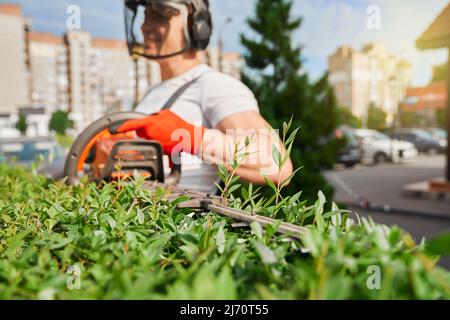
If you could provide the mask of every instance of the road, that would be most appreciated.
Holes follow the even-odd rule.
[[[420,155],[415,162],[407,164],[359,165],[352,169],[337,168],[334,170],[325,172],[326,179],[335,187],[335,201],[347,205],[349,209],[357,213],[361,216],[370,216],[377,222],[389,225],[397,225],[406,230],[419,242],[423,237],[428,238],[445,231],[450,231],[450,195],[443,199],[429,198],[409,198],[401,195],[403,185],[443,176],[445,165],[445,157],[441,155]],[[367,199],[370,203],[385,206],[393,210],[389,212],[363,210],[357,204],[358,197]],[[443,259],[440,264],[450,269],[450,259]]]

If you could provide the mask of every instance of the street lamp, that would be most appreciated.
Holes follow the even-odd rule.
[[[218,41],[219,59],[219,71],[222,71],[223,51],[223,39],[222,34],[225,27],[233,21],[233,18],[231,17],[227,17],[221,26],[218,30]]]

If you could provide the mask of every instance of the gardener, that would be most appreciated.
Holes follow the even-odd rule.
[[[251,91],[237,79],[216,71],[201,62],[201,57],[209,42],[212,31],[212,25],[208,0],[125,0],[125,14],[128,46],[132,55],[138,54],[159,63],[163,82],[151,88],[137,107],[136,111],[149,114],[148,118],[128,121],[119,128],[119,132],[136,131],[137,135],[142,138],[160,141],[166,154],[171,155],[182,151],[182,178],[180,185],[201,191],[212,192],[215,188],[214,183],[217,179],[217,163],[223,163],[231,170],[230,164],[235,154],[240,154],[242,164],[236,172],[242,179],[258,184],[265,184],[264,176],[276,183],[289,177],[292,172],[292,164],[289,159],[280,171],[272,156],[272,143],[285,155],[285,148],[279,145],[279,139],[270,139],[270,126],[260,114],[257,102]],[[137,25],[140,10],[146,14],[142,25]],[[141,32],[144,40],[142,44],[137,41]]]

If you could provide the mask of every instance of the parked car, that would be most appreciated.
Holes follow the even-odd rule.
[[[424,130],[431,134],[432,138],[440,143],[445,148],[447,148],[448,144],[448,135],[447,131],[440,128],[424,128]]]
[[[345,146],[339,151],[337,159],[337,163],[342,164],[349,168],[353,167],[356,164],[361,162],[362,158],[362,147],[360,142],[354,131],[349,127],[342,126],[336,129],[335,133],[338,139],[345,139]]]
[[[372,161],[376,163],[381,163],[390,161],[395,162],[404,162],[413,160],[417,157],[418,152],[414,145],[408,142],[395,140],[391,139],[390,137],[378,131],[366,129],[355,129],[354,132],[362,144],[363,154],[363,160]]]
[[[412,143],[413,143],[419,152],[432,153],[439,153],[444,152],[447,146],[447,143],[441,140],[434,139],[432,134],[424,130],[411,128],[412,129],[397,129],[390,133],[391,138]]]
[[[428,127],[423,129],[424,130],[432,134],[434,139],[442,139],[446,140],[448,139],[448,135],[446,130],[439,128]]]
[[[31,166],[34,162],[38,161],[40,168],[50,165],[56,162],[63,162],[65,158],[65,152],[62,146],[59,145],[53,137],[19,137],[15,138],[2,138],[0,141],[0,162],[4,162],[13,164],[14,163],[26,166]]]

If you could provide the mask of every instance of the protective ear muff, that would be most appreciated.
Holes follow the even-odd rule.
[[[211,17],[210,12],[206,10],[203,10],[198,12],[193,13],[191,18],[190,29],[191,45],[192,49],[197,50],[202,50],[206,49],[209,43],[212,32],[212,21]]]

